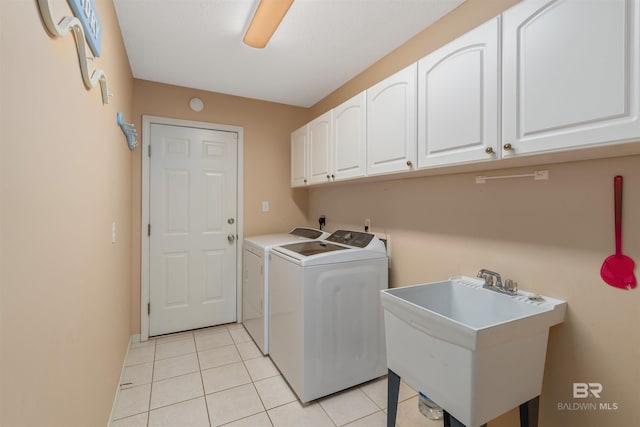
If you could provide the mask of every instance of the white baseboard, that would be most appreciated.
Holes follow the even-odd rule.
[[[117,401],[118,396],[122,382],[124,373],[125,366],[125,362],[127,358],[130,347],[133,342],[140,342],[140,334],[136,334],[130,336],[124,358],[122,362],[121,370],[119,378],[117,383],[111,410],[108,421],[107,426],[110,426],[112,421]]]

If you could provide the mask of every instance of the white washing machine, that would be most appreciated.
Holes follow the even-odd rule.
[[[327,238],[329,233],[311,228],[299,227],[287,233],[253,236],[244,239],[243,264],[243,310],[243,323],[248,332],[263,353],[268,354],[269,348],[268,329],[269,285],[269,253],[272,247],[276,245]]]
[[[269,324],[270,356],[300,400],[304,403],[382,376],[387,373],[383,312],[380,300],[380,290],[388,288],[388,260],[384,244],[372,234],[339,229],[325,240],[289,244],[272,248],[270,266],[270,301]]]

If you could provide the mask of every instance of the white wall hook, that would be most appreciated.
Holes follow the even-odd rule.
[[[137,139],[136,141],[137,131],[135,128],[134,124],[123,121],[122,113],[118,111],[117,116],[117,122],[120,127],[125,135],[130,150],[134,150],[137,145]]]

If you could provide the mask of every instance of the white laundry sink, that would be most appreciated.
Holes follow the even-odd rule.
[[[419,389],[468,427],[479,426],[539,395],[541,391],[549,328],[564,321],[566,302],[545,296],[536,298],[530,293],[519,291],[517,295],[511,296],[483,288],[484,281],[459,275],[446,281],[384,290],[381,298],[384,309],[388,367],[414,388]]]

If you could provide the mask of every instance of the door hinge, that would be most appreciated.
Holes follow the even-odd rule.
[[[150,144],[148,147],[148,157],[151,157],[151,151],[152,149]]]
[[[151,234],[151,226],[152,225],[148,224],[148,236],[152,235]]]
[[[149,316],[150,314],[150,303],[148,303],[147,306],[147,312]]]

